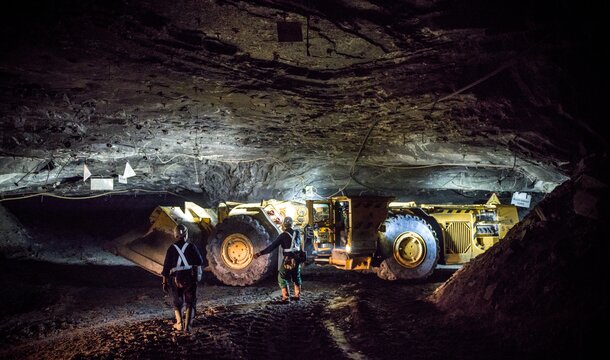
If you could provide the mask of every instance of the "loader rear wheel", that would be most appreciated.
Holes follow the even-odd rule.
[[[381,237],[383,251],[386,258],[377,270],[378,277],[388,280],[405,279],[423,279],[432,274],[438,262],[439,256],[439,240],[430,223],[421,217],[413,215],[400,215],[386,220],[385,225],[386,229],[385,236]]]
[[[210,269],[219,281],[227,285],[242,286],[253,284],[265,278],[277,268],[277,255],[262,256],[257,259],[252,258],[254,253],[263,249],[272,241],[268,232],[255,218],[243,215],[236,215],[228,218],[217,226],[209,238],[206,247],[206,255]]]

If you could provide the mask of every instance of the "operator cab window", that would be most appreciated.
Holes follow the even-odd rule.
[[[314,222],[320,226],[328,226],[329,224],[329,205],[327,204],[314,204],[314,212],[313,219],[314,217]]]

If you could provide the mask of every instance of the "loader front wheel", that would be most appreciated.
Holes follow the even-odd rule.
[[[263,249],[272,241],[268,232],[255,218],[243,215],[236,215],[228,218],[217,226],[209,238],[206,247],[206,255],[210,269],[217,279],[226,285],[239,286],[251,285],[265,278],[275,270],[277,265],[277,256],[262,256],[257,259],[253,258],[254,253]]]
[[[439,256],[439,240],[431,224],[423,218],[415,215],[399,215],[386,220],[385,224],[386,232],[381,237],[383,253],[386,257],[377,270],[377,274],[380,278],[388,280],[405,279],[423,279],[432,274],[438,262]]]

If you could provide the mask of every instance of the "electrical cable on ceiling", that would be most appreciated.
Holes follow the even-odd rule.
[[[429,106],[434,106],[436,103],[447,100],[473,87],[490,78],[511,65],[512,65],[513,61],[511,60],[490,73],[481,78],[438,100],[427,104],[422,107],[418,108],[413,108],[410,110],[419,110],[424,109]],[[358,161],[373,130],[381,120],[381,117],[378,117],[371,125],[368,130],[362,142],[351,166],[349,175],[351,179],[364,186],[370,188],[370,187],[365,185],[358,181],[354,177],[355,173],[355,169]]]
[[[311,56],[310,51],[310,38],[309,34],[310,26],[310,13],[309,9],[311,5],[309,0],[307,0],[306,3],[307,9],[308,7],[306,18],[306,52],[307,56]]]
[[[184,157],[193,159],[196,173],[196,183],[199,182],[198,172],[197,168],[196,161],[203,159],[216,162],[234,164],[246,163],[262,161],[271,161],[280,165],[289,171],[289,173],[299,179],[301,183],[301,187],[305,187],[305,178],[297,173],[284,162],[274,157],[259,158],[251,159],[234,159],[226,160],[208,156],[199,156],[187,154],[177,154],[164,161],[158,154],[154,154],[161,164],[167,164],[180,157]],[[23,199],[39,196],[46,196],[70,200],[79,200],[96,198],[108,195],[142,191],[152,193],[167,193],[177,196],[181,196],[172,192],[164,191],[156,191],[140,189],[133,189],[119,190],[93,195],[81,197],[73,197],[56,195],[46,192],[35,193],[12,198],[8,198],[0,199],[0,202]],[[42,161],[16,182],[21,181],[47,160],[42,158]],[[171,164],[164,169],[163,176],[166,176],[167,171],[173,166],[181,164],[181,162],[176,162]],[[55,179],[58,179],[59,174],[68,163],[64,163]]]
[[[317,190],[314,190],[314,194],[319,197],[326,199],[328,199],[339,194],[344,192],[344,191],[351,182],[353,180],[350,178],[348,178],[348,180],[345,185],[344,185],[338,189],[338,190],[333,193],[329,195],[322,195],[317,192]]]
[[[147,190],[145,189],[136,188],[136,189],[119,190],[102,193],[93,195],[79,196],[64,196],[46,192],[37,193],[25,195],[20,195],[15,197],[5,198],[0,198],[0,202],[20,200],[31,198],[39,196],[45,197],[46,196],[66,200],[84,200],[98,198],[110,195],[118,194],[122,194],[135,192],[136,193],[140,192],[158,194],[168,194],[188,200],[187,198],[174,192],[166,191]]]
[[[250,159],[220,159],[215,156],[208,156],[185,154],[177,154],[166,160],[162,159],[158,154],[153,154],[161,164],[167,164],[182,156],[188,159],[193,159],[196,173],[196,184],[199,184],[198,172],[196,162],[198,160],[206,160],[215,162],[231,164],[250,163],[261,161],[276,163],[280,165],[288,171],[293,176],[299,179],[300,184],[295,187],[305,188],[305,179],[302,175],[298,174],[289,166],[285,162],[273,157],[265,157]],[[163,177],[167,176],[167,173],[172,167],[181,163],[178,161],[166,167],[163,172]],[[149,156],[146,153],[145,156]]]
[[[52,169],[51,168],[51,163],[53,160],[53,156],[47,163],[45,167],[47,170],[47,174],[45,182],[45,187],[47,186],[50,173]]]
[[[200,184],[199,179],[197,165],[197,159],[193,159],[195,174],[196,179],[195,181],[195,185],[199,185]]]
[[[171,157],[170,159],[166,160],[161,159],[159,155],[155,154],[156,158],[163,164],[166,164],[170,162],[179,157],[184,157],[191,158],[197,160],[203,159],[222,163],[236,164],[263,161],[267,162],[271,160],[273,162],[279,164],[290,172],[290,174],[300,179],[300,180],[304,187],[305,180],[302,175],[297,174],[295,171],[284,162],[274,157],[265,157],[250,159],[218,159],[217,157],[205,156],[199,156],[187,154],[178,154]],[[177,163],[169,165],[164,172],[164,176],[169,168]]]
[[[517,54],[500,66],[482,77],[455,91],[443,97],[418,108],[413,108],[409,110],[420,110],[425,109],[428,107],[434,107],[437,103],[448,100],[473,87],[489,79],[504,70],[515,64],[516,60],[551,36],[553,34],[547,34],[547,35],[521,52]],[[364,186],[366,186],[354,178],[355,168],[373,129],[377,126],[381,119],[380,117],[372,123],[363,140],[356,156],[352,164],[349,175],[351,179]],[[516,154],[515,156],[515,166],[516,164]],[[344,188],[348,185],[346,184]]]
[[[55,178],[55,183],[54,185],[60,182],[59,177],[65,167],[69,162],[65,162],[60,168],[60,169],[57,174]]]
[[[46,161],[46,159],[42,159],[42,161],[34,167],[31,169],[23,176],[18,180],[15,183],[14,181],[15,186],[18,186],[19,182],[20,182],[30,174],[36,169],[44,162]]]
[[[417,165],[410,166],[408,165],[401,166],[397,165],[388,165],[372,163],[363,163],[367,166],[377,167],[397,169],[406,170],[412,170],[428,168],[439,167],[464,167],[487,168],[491,168],[514,169],[516,165],[485,164],[477,163],[468,164],[470,163],[441,163],[437,164]]]

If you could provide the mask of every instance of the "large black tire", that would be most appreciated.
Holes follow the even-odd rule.
[[[382,254],[386,257],[377,270],[377,276],[385,280],[408,279],[424,279],[432,274],[438,262],[440,249],[437,235],[430,223],[421,217],[414,215],[400,215],[387,219],[385,223],[386,232],[380,237]]]
[[[313,228],[308,225],[303,228],[303,231],[304,250],[306,252],[307,258],[306,262],[303,264],[306,265],[313,264],[315,256],[314,255],[314,244],[313,246],[314,237]]]
[[[440,255],[439,256],[438,263],[445,264],[445,242],[443,230],[435,218],[427,214],[423,209],[419,208],[412,208],[408,209],[412,212],[412,214],[420,217],[426,221],[431,227],[435,234],[439,242]]]
[[[244,215],[236,215],[228,218],[218,225],[210,236],[206,246],[206,255],[209,267],[212,272],[219,281],[227,285],[238,286],[245,286],[259,282],[275,272],[277,268],[277,250],[268,255],[253,259],[253,254],[263,249],[270,244],[272,240],[267,230],[261,225],[257,219]]]

